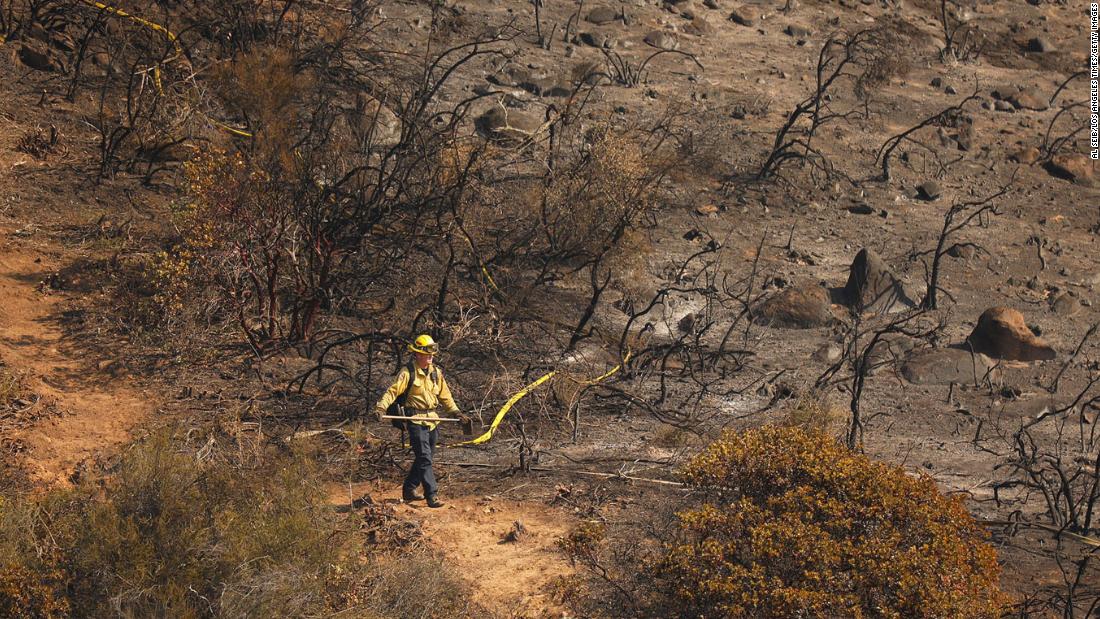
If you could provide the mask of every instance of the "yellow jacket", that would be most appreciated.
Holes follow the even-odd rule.
[[[435,410],[442,406],[448,414],[457,414],[459,411],[444,377],[441,368],[433,365],[424,370],[416,368],[413,386],[409,389],[404,405],[410,415],[439,418]],[[386,410],[406,388],[409,378],[409,369],[406,365],[398,374],[393,384],[389,387],[375,407],[376,410]],[[411,422],[434,429],[439,422],[413,421]],[[433,376],[438,376],[438,382],[432,380]]]

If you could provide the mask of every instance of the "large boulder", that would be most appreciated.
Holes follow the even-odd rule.
[[[763,302],[756,311],[753,320],[758,324],[777,327],[806,329],[827,326],[835,320],[831,310],[831,306],[827,290],[820,285],[812,284],[805,284],[791,286]]]
[[[610,23],[618,20],[622,17],[620,11],[609,7],[598,7],[589,12],[585,19],[589,22],[600,25]]]
[[[1006,98],[1015,108],[1019,109],[1035,111],[1044,111],[1049,109],[1049,101],[1037,88],[1029,88],[1010,95]]]
[[[898,367],[899,363],[906,359],[918,344],[918,340],[899,334],[886,334],[877,344],[868,356],[868,375],[874,375],[882,371],[891,371]]]
[[[1094,187],[1098,185],[1096,162],[1080,154],[1069,154],[1067,155],[1054,155],[1046,166],[1048,172],[1054,176],[1068,180],[1080,185]]]
[[[872,311],[883,313],[902,311],[915,307],[917,303],[914,296],[890,270],[882,259],[871,250],[864,248],[857,253],[850,267],[848,280],[843,290],[844,302],[857,312]]]
[[[934,348],[917,350],[911,353],[902,362],[900,370],[902,376],[911,383],[920,385],[961,384],[979,384],[987,377],[994,382],[999,381],[999,374],[994,370],[995,362],[985,355],[958,348]]]
[[[533,137],[543,125],[535,115],[498,105],[491,108],[475,120],[475,126],[480,133],[489,139],[509,143],[521,143]]]
[[[516,64],[510,64],[497,71],[486,76],[487,81],[496,85],[504,87],[518,87],[525,82],[541,78],[546,76],[540,74],[534,73],[527,68]]]
[[[645,44],[655,48],[667,50],[676,50],[679,46],[679,42],[673,33],[659,30],[655,30],[647,34],[643,40]]]
[[[60,63],[50,49],[45,46],[39,45],[23,44],[18,49],[18,57],[23,64],[35,70],[47,72],[57,72],[61,70]]]
[[[999,359],[1023,361],[1050,360],[1054,358],[1056,354],[1052,347],[1032,332],[1027,326],[1021,313],[1009,307],[994,307],[984,311],[967,341],[973,350]]]
[[[760,10],[755,6],[747,4],[734,8],[729,17],[730,20],[740,25],[749,27],[753,26],[758,22],[760,15]]]

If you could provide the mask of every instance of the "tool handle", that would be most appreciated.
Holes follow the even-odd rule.
[[[452,418],[434,418],[430,417],[402,416],[383,415],[380,419],[387,420],[418,421],[435,422],[460,422],[462,419]]]

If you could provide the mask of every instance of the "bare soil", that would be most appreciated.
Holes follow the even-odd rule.
[[[72,476],[90,460],[116,449],[130,440],[132,431],[148,417],[155,407],[155,397],[124,378],[111,376],[114,359],[90,360],[70,351],[60,323],[68,300],[66,295],[52,290],[48,280],[62,264],[56,252],[33,241],[20,238],[14,229],[0,228],[0,296],[0,357],[6,366],[17,370],[26,392],[20,397],[30,408],[19,415],[31,419],[5,435],[5,440],[20,451],[32,482],[41,487],[70,483]]]
[[[645,232],[646,264],[629,284],[651,290],[670,281],[667,269],[711,240],[721,243],[720,270],[740,278],[756,264],[775,288],[801,280],[842,287],[852,258],[863,246],[875,249],[903,280],[921,289],[926,266],[915,254],[933,247],[951,202],[992,194],[1015,176],[1014,189],[986,226],[968,228],[955,239],[977,246],[967,257],[946,257],[942,284],[949,296],[935,316],[945,321],[937,345],[962,343],[985,308],[1001,305],[1016,307],[1060,355],[1053,361],[1005,364],[997,387],[910,385],[893,366],[870,377],[862,403],[869,418],[863,445],[868,454],[934,477],[945,492],[963,494],[977,517],[994,522],[1041,509],[1036,497],[1008,494],[993,500],[1012,431],[1052,399],[1063,404],[1085,383],[1100,355],[1100,338],[1089,341],[1056,395],[1045,391],[1089,326],[1100,321],[1100,190],[1051,175],[1041,164],[1016,164],[1011,154],[1041,144],[1058,109],[995,111],[990,90],[1004,83],[1035,88],[1047,98],[1086,59],[1086,2],[978,2],[970,9],[993,43],[977,63],[941,63],[938,3],[750,2],[763,16],[752,28],[728,21],[732,3],[690,9],[711,24],[705,35],[691,34],[681,8],[639,1],[602,3],[627,10],[632,20],[597,26],[580,20],[578,29],[611,36],[610,49],[638,62],[654,52],[641,41],[653,29],[672,32],[705,68],[670,54],[652,61],[644,84],[602,88],[593,99],[593,118],[651,119],[672,106],[682,111],[714,165],[672,178],[662,189],[660,221]],[[178,419],[227,409],[221,398],[244,401],[263,385],[281,386],[307,363],[293,354],[258,371],[245,365],[171,367],[153,381],[149,364],[125,362],[145,344],[120,335],[69,329],[66,313],[109,307],[98,279],[57,284],[56,275],[110,256],[114,249],[91,241],[103,221],[124,222],[137,208],[151,219],[163,216],[168,193],[122,178],[96,186],[86,181],[96,138],[80,119],[80,106],[43,95],[39,76],[7,53],[0,55],[0,115],[9,125],[0,132],[0,358],[26,385],[19,415],[0,418],[4,473],[26,475],[34,488],[66,483],[89,463],[124,446],[168,399]],[[801,393],[829,366],[813,354],[842,336],[836,326],[799,330],[761,327],[753,333],[754,353],[739,396],[707,401],[722,413],[686,433],[624,410],[583,416],[575,446],[563,422],[546,423],[532,441],[539,464],[562,472],[505,476],[453,468],[443,487],[448,506],[438,511],[395,501],[399,472],[385,470],[383,485],[354,477],[353,485],[420,525],[429,544],[465,573],[481,604],[517,616],[561,615],[546,591],[552,580],[574,571],[554,543],[582,518],[609,519],[608,505],[639,505],[664,496],[620,478],[592,483],[571,470],[671,479],[674,469],[722,428],[758,425],[781,417],[772,392],[755,388],[762,378]],[[812,68],[827,32],[901,18],[919,33],[912,71],[881,88],[875,113],[829,130],[818,146],[850,178],[866,179],[876,172],[873,156],[884,140],[976,90],[991,109],[973,105],[974,147],[964,153],[950,143],[903,147],[897,156],[893,181],[812,186],[802,180],[766,185],[725,183],[753,171],[789,110],[812,86]],[[1025,529],[1011,534],[991,525],[1002,554],[1005,589],[1018,594],[1061,582],[1048,533]],[[604,52],[559,37],[548,51],[524,39],[513,63],[563,75],[582,61],[604,62]],[[529,2],[463,3],[459,29],[531,17]],[[42,162],[15,150],[18,139],[29,130],[54,122],[61,128],[68,150]],[[503,467],[515,464],[519,434],[506,426],[488,447],[445,455]],[[632,293],[624,286],[601,301],[594,322],[611,340],[626,321],[617,303]],[[401,4],[391,11],[394,40],[424,36],[419,7]],[[463,392],[461,366],[455,362],[454,387],[459,404],[489,420],[501,403]],[[665,301],[655,331],[667,337],[698,300],[686,298]],[[584,509],[567,510],[555,501],[557,484],[576,484],[587,498]],[[500,68],[483,66],[463,77],[446,97],[463,97]],[[575,5],[547,2],[543,28],[568,22]],[[541,115],[549,100],[511,88],[517,107]],[[1028,40],[1039,33],[1053,41],[1059,51],[1039,55],[1025,50]],[[917,197],[916,185],[936,179],[945,194],[932,202]],[[813,27],[803,44],[782,31],[793,22]],[[513,543],[500,543],[518,520],[528,532]],[[609,359],[601,341],[583,344],[592,358]],[[570,369],[554,348],[546,353],[545,365]],[[564,295],[583,290],[585,283],[566,281],[554,292]],[[1081,100],[1088,93],[1080,79],[1063,96]],[[572,315],[577,309],[564,302],[546,315]],[[828,396],[843,409],[849,397],[838,388]],[[936,77],[958,91],[953,96],[930,84]],[[1076,303],[1069,311],[1054,302],[1067,293]]]

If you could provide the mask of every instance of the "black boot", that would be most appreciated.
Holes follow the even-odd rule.
[[[402,496],[402,500],[406,502],[416,501],[423,500],[425,497],[414,490],[409,490],[403,489]]]
[[[446,505],[442,501],[438,499],[436,495],[431,495],[427,497],[426,503],[428,507],[433,508],[440,508]]]

